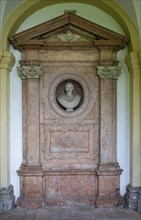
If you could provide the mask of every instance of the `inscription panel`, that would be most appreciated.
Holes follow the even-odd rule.
[[[98,144],[98,137],[97,126],[89,125],[81,125],[81,127],[77,124],[73,126],[67,125],[53,125],[55,126],[43,124],[41,126],[41,139],[43,140],[41,143],[41,152],[42,150],[41,158],[41,162],[48,167],[51,167],[51,165],[57,168],[61,166],[62,167],[66,167],[67,164],[69,170],[69,164],[77,165],[77,164],[86,165],[87,169],[87,165],[92,166],[96,165],[98,161],[98,155],[99,155],[97,142]]]
[[[67,152],[88,152],[89,150],[89,145],[90,131],[64,131],[66,132],[58,131],[52,131],[50,137],[51,135],[51,147],[50,145],[51,151],[52,153]]]

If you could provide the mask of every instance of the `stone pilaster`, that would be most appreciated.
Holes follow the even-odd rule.
[[[116,161],[117,149],[116,151],[117,137],[116,139],[117,133],[117,124],[116,120],[117,110],[117,83],[116,79],[119,77],[120,73],[120,68],[118,67],[110,66],[103,67],[105,66],[99,66],[98,69],[98,74],[100,77],[100,107],[100,122],[101,126],[100,137],[100,141],[101,145],[100,150],[101,150],[100,159],[101,163],[115,163]]]
[[[9,158],[8,154],[9,148],[9,117],[10,111],[9,113],[10,105],[10,72],[15,62],[14,56],[9,52],[7,51],[1,51],[0,60],[0,153],[1,151],[0,158],[0,186],[3,187],[8,187],[9,183]]]
[[[10,111],[9,113],[10,105],[10,72],[15,62],[15,59],[11,52],[7,51],[0,51],[0,211],[5,211],[13,208],[14,204],[13,187],[8,185],[10,185],[9,162],[9,141],[10,137],[9,130],[9,125]]]
[[[122,171],[119,166],[117,162],[117,121],[116,117],[117,113],[117,105],[116,107],[117,99],[117,80],[120,74],[120,68],[115,66],[97,66],[98,74],[100,77],[100,161],[99,168],[97,172],[99,179],[99,194],[98,198],[96,202],[97,207],[106,207],[117,206],[119,202],[120,196],[119,191],[120,183],[120,179],[119,177]],[[107,184],[105,188],[105,183]]]
[[[27,130],[22,132],[26,133],[26,142],[24,145],[27,149],[23,151],[25,152],[26,150],[28,151],[27,164],[30,166],[39,166],[40,162],[39,161],[39,78],[41,74],[41,68],[38,66],[24,66],[20,68],[18,68],[18,74],[21,78],[22,79],[27,80],[23,82],[23,84],[27,84],[22,86],[27,88],[25,89],[28,91],[23,90],[23,96],[26,97],[26,103],[23,103],[23,107],[24,111],[26,108],[26,116],[23,121],[26,121],[26,128],[23,129]]]
[[[20,182],[21,188],[20,186],[21,193],[20,191],[20,196],[17,201],[17,205],[22,207],[29,208],[41,208],[44,206],[43,195],[42,179],[43,173],[40,163],[40,149],[39,142],[40,138],[39,137],[39,80],[41,73],[41,66],[23,66],[18,68],[18,72],[19,78],[20,76],[22,80],[22,84],[23,108],[23,123],[24,121],[23,128],[23,163],[18,171],[20,178]]]
[[[130,149],[130,156],[131,160],[130,165],[130,182],[127,186],[126,188],[125,201],[126,207],[137,211],[141,211],[141,107],[140,109],[141,103],[141,57],[140,53],[135,52],[131,52],[127,57],[126,59],[126,63],[130,74],[130,119]]]

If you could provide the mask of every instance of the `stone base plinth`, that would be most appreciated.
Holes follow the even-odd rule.
[[[77,196],[73,197],[69,196],[69,197],[64,196],[62,197],[46,198],[45,204],[46,202],[46,207],[95,207],[95,197],[90,197],[90,196],[88,197],[84,196],[86,197]]]
[[[128,184],[126,188],[125,201],[125,207],[128,207],[126,208],[131,209],[137,211],[141,211],[141,187],[134,187],[130,184]]]
[[[17,201],[17,206],[24,208],[33,208],[56,207],[67,206],[73,207],[77,206],[78,207],[90,206],[95,207],[95,203],[97,195],[97,178],[95,170],[71,170],[73,169],[67,170],[49,170],[45,172],[41,167],[36,167],[26,166],[22,165],[18,173],[20,177],[20,181],[21,189],[20,196]]]
[[[17,201],[17,206],[24,208],[30,208],[28,209],[37,208],[44,208],[45,207],[44,200],[42,199],[33,198],[29,198],[19,197]]]
[[[107,197],[99,197],[96,201],[96,207],[99,208],[104,208],[102,207],[107,208],[114,207],[118,206],[119,202],[119,198],[117,197],[109,198],[111,197],[107,198],[109,197],[105,198]]]
[[[24,208],[44,208],[43,189],[43,172],[41,166],[27,166],[22,164],[19,170],[17,171],[19,176],[20,176],[20,181],[21,189],[20,196],[17,201],[17,206]]]
[[[115,207],[119,205],[120,205],[121,201],[120,192],[120,175],[122,172],[122,170],[118,164],[119,163],[108,163],[104,164],[100,164],[97,174],[99,179],[99,192],[98,197],[96,201],[96,207]]]
[[[9,187],[4,187],[0,188],[0,212],[2,212],[10,210],[14,208],[15,206],[15,198],[14,194],[13,187],[11,184]]]

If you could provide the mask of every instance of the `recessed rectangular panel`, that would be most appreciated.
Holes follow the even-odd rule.
[[[89,142],[89,131],[52,131],[51,134],[51,151],[52,153],[67,152],[88,152]]]
[[[61,164],[65,166],[69,165],[68,166],[69,168],[70,164],[81,164],[82,166],[87,164],[87,166],[92,165],[96,165],[97,161],[97,156],[98,152],[95,146],[96,146],[97,140],[97,133],[95,133],[95,129],[94,126],[88,125],[83,125],[79,128],[78,125],[73,126],[71,125],[61,126],[57,124],[53,126],[49,125],[45,125],[41,126],[41,136],[43,140],[43,142],[41,142],[41,152],[45,152],[41,155],[41,160],[43,164],[49,166],[54,164],[54,166],[59,168]]]
[[[46,196],[49,197],[62,196],[67,196],[71,197],[76,196],[95,196],[96,194],[97,183],[97,179],[95,175],[87,175],[85,174],[81,175],[77,175],[77,173],[74,174],[76,175],[54,175],[46,176],[45,179],[46,180],[45,182]]]

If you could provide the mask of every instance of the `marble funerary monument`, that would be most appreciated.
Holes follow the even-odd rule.
[[[22,56],[18,73],[22,81],[23,125],[23,162],[19,168],[18,173],[20,180],[20,196],[17,203],[19,207],[36,208],[40,208],[52,206],[79,206],[110,207],[117,206],[119,202],[119,197],[120,177],[122,170],[117,162],[116,137],[117,133],[116,122],[117,109],[116,104],[117,100],[117,80],[120,74],[120,70],[117,60],[117,52],[122,49],[127,43],[127,39],[123,36],[80,17],[74,14],[68,13],[17,34],[9,38],[14,47],[20,51]]]

